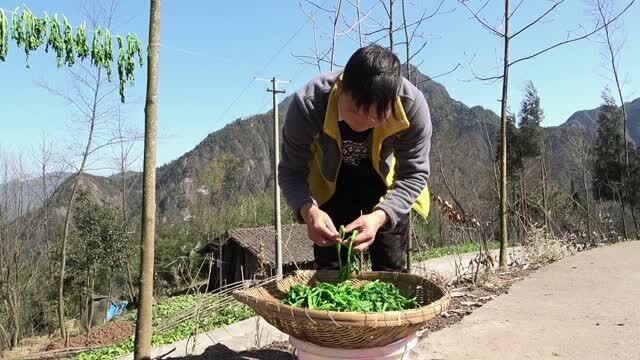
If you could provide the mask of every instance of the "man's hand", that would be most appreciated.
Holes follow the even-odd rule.
[[[332,246],[338,242],[338,233],[331,219],[327,213],[321,210],[316,206],[311,203],[307,203],[301,208],[300,213],[306,224],[309,238],[317,245],[323,247]]]
[[[363,251],[369,247],[373,242],[378,230],[387,222],[387,216],[385,212],[381,210],[376,210],[370,214],[360,216],[360,217],[344,228],[347,233],[357,229],[359,234],[354,238],[354,249],[358,251]]]

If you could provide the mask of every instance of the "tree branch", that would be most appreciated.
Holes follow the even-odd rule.
[[[425,79],[417,83],[416,86],[423,83],[430,81],[434,81],[433,80],[443,76],[445,76],[454,72],[461,66],[459,62],[454,68],[446,72],[433,77],[429,77],[428,79]]]
[[[320,10],[330,13],[333,13],[334,11],[335,10],[326,9],[315,3],[309,0],[305,0],[306,2],[315,7],[319,9]]]
[[[522,4],[523,4],[524,0],[520,0],[520,2],[518,4],[510,14],[508,18],[510,20],[511,18],[516,12]]]
[[[587,38],[601,30],[606,26],[614,22],[619,18],[634,4],[635,0],[632,0],[624,9],[609,21],[601,26],[596,25],[595,29],[589,33],[579,37],[560,42],[554,45],[550,46],[531,55],[524,57],[518,59],[508,64],[508,66],[512,66],[519,62],[533,58],[553,49],[560,46],[581,40]]]
[[[339,36],[345,35],[350,32],[357,26],[360,24],[369,17],[373,10],[373,7],[369,12],[362,17],[359,21],[357,21],[350,26],[345,32],[337,34]]]
[[[387,15],[388,18],[390,16],[390,12],[387,6],[386,5],[385,0],[380,0],[378,1],[382,4]]]
[[[499,31],[493,27],[492,27],[486,23],[486,20],[482,19],[479,17],[479,13],[486,5],[489,1],[489,0],[485,4],[478,12],[473,11],[466,3],[469,0],[458,0],[460,4],[461,4],[467,8],[475,19],[484,27],[488,30],[495,35],[499,37],[504,37],[504,34]]]
[[[469,69],[474,77],[475,80],[486,81],[496,81],[503,78],[503,75],[498,75],[490,77],[481,77],[477,74],[473,68],[472,62],[475,57],[475,53],[470,61],[467,58],[467,62]],[[473,81],[471,80],[463,80],[467,82]],[[465,52],[465,54],[465,59],[467,56]]]
[[[524,27],[520,30],[511,35],[510,39],[516,38],[515,37],[537,23],[545,17],[551,12],[558,6],[564,2],[566,0],[560,0],[556,2],[555,2],[553,6],[548,9],[548,10],[535,20]]]

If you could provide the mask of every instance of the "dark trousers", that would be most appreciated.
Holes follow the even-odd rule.
[[[383,226],[377,233],[374,241],[368,249],[373,271],[386,271],[407,272],[406,253],[408,245],[408,215],[398,222],[396,226],[391,229],[387,229]],[[320,247],[314,244],[314,256],[317,269],[338,270],[338,254],[335,246],[324,247]],[[324,209],[332,219],[337,229],[341,225],[346,225],[356,219],[339,219],[336,214],[331,212],[331,208],[329,205],[328,209]],[[343,246],[342,256],[343,265],[347,260],[347,249]]]

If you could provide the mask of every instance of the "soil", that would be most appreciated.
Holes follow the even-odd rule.
[[[114,321],[92,329],[87,342],[87,334],[82,334],[70,337],[68,347],[100,347],[121,341],[126,340],[135,334],[135,323],[130,321]],[[64,342],[62,339],[58,339],[47,346],[46,350],[55,350],[64,348]]]

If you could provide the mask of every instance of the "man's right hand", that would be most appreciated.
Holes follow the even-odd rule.
[[[309,238],[317,245],[321,247],[326,247],[334,245],[339,241],[338,236],[338,232],[328,214],[311,203],[307,203],[300,209],[300,214],[307,226],[308,234]]]

